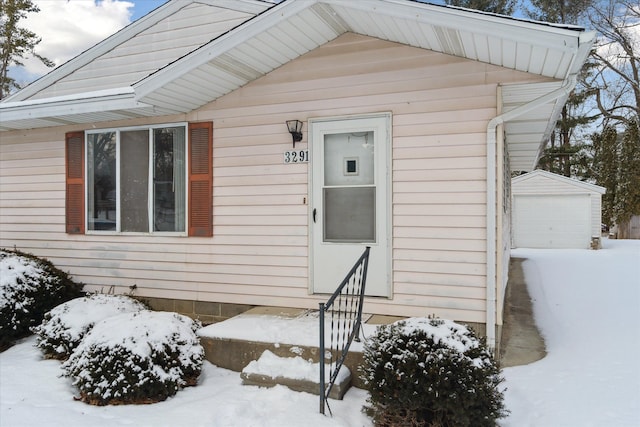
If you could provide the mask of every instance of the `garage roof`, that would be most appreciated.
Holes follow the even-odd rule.
[[[547,184],[546,190],[544,183],[555,182],[561,184],[566,188],[566,186],[570,186],[588,193],[593,193],[606,194],[606,188],[593,184],[587,182],[581,181],[543,170],[538,169],[531,172],[520,175],[512,178],[513,191],[514,193],[518,192],[519,187],[529,181],[535,182],[540,194],[544,193],[551,187]],[[540,180],[541,178],[545,180]]]
[[[556,81],[540,84],[505,86],[503,93],[505,109],[514,109],[568,82],[580,70],[596,35],[574,26],[548,24],[453,7],[435,5],[409,0],[377,0],[355,1],[331,0],[286,0],[277,5],[247,0],[240,2],[257,14],[237,26],[141,79],[122,87],[37,99],[37,92],[55,83],[81,65],[98,57],[108,48],[112,48],[174,13],[187,3],[204,3],[219,7],[230,7],[230,0],[182,0],[170,2],[93,48],[0,103],[0,131],[85,123],[190,112],[254,80],[347,32],[361,34],[547,77]],[[504,124],[513,170],[530,170],[534,166],[543,145],[546,141],[566,99],[565,95]],[[260,5],[270,5],[258,14]]]

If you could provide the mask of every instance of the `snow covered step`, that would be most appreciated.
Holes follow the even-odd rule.
[[[257,359],[267,350],[281,357],[290,357],[299,356],[305,360],[319,361],[319,321],[317,312],[300,309],[286,309],[274,307],[259,307],[227,320],[204,327],[198,331],[205,353],[206,359],[218,367],[240,372],[252,361]],[[364,384],[356,373],[363,362],[362,342],[353,342],[344,364],[351,370],[353,376],[351,386],[363,388]],[[363,325],[365,336],[375,330],[375,325]]]
[[[301,357],[280,357],[266,349],[258,360],[251,361],[241,372],[241,376],[244,385],[250,385],[268,387],[272,387],[276,385],[283,385],[295,391],[306,392],[319,395],[319,363],[305,360]],[[341,400],[351,384],[352,375],[347,367],[343,366],[340,370],[335,383],[328,397]],[[325,364],[325,376],[328,383],[330,366]]]

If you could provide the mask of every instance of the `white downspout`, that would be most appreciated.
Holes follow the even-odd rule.
[[[487,126],[487,167],[486,176],[487,198],[486,229],[487,240],[486,249],[486,270],[487,274],[486,285],[486,328],[487,346],[495,350],[496,340],[496,281],[496,216],[497,212],[496,201],[496,129],[500,125],[570,93],[576,85],[577,78],[575,74],[569,76],[561,87],[529,102],[497,116],[490,120]]]

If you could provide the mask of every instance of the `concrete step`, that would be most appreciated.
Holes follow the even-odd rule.
[[[279,357],[299,357],[306,361],[319,363],[319,331],[317,313],[309,310],[271,307],[257,307],[225,321],[206,326],[199,333],[201,342],[205,350],[205,358],[216,366],[240,372],[251,362],[259,359],[266,350]],[[363,362],[362,343],[354,342],[343,364],[351,371],[351,385],[360,388],[365,387],[358,373]],[[366,315],[362,318],[368,322],[362,326],[365,337],[373,332],[377,324],[390,323],[399,319],[395,317]]]
[[[251,362],[241,371],[241,377],[244,385],[249,385],[265,387],[273,387],[277,385],[282,385],[294,390],[319,395],[320,391],[319,376],[320,365],[303,359],[299,356],[291,357],[278,357],[267,349],[259,359]],[[351,385],[352,376],[350,370],[344,365],[340,370],[335,383],[330,391],[329,398],[341,400]],[[327,384],[330,376],[329,365],[326,365],[325,376]]]

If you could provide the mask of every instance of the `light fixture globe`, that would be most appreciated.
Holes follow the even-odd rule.
[[[302,122],[298,120],[290,120],[286,121],[286,122],[289,133],[292,135],[293,145],[294,149],[295,147],[295,142],[301,141],[302,139],[302,130],[303,122]]]

